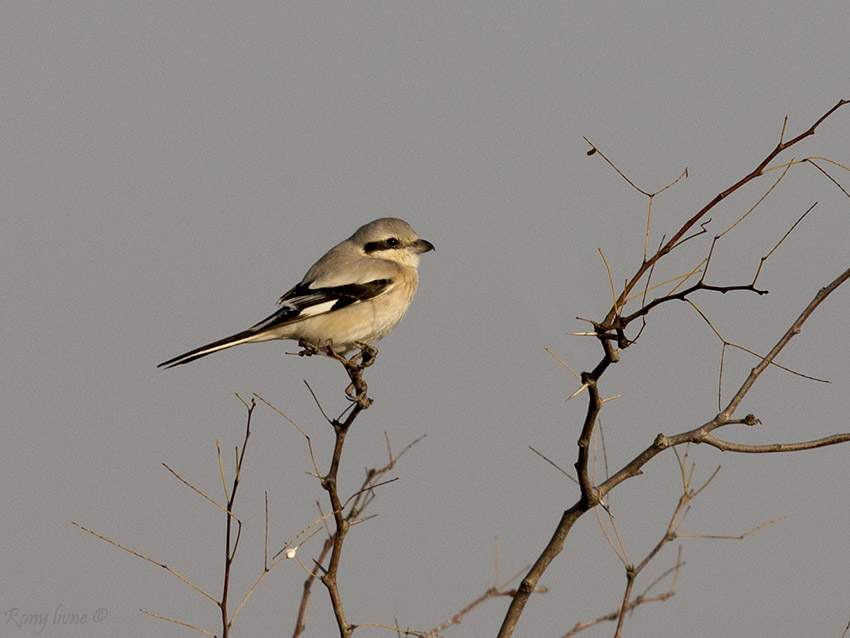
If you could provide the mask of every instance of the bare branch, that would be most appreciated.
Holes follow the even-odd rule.
[[[846,197],[850,198],[850,193],[834,178],[824,169],[813,160],[821,160],[832,164],[849,172],[850,172],[850,168],[828,158],[820,157],[812,157],[801,160],[804,162],[808,162],[829,179]]]
[[[711,435],[703,435],[700,442],[704,443],[721,450],[742,453],[755,454],[789,452],[795,452],[820,448],[850,441],[850,433],[841,433],[814,440],[792,443],[777,443],[761,445],[750,445],[734,443],[718,439]]]
[[[559,357],[551,350],[548,347],[543,349],[548,353],[566,368],[576,379],[580,380],[580,376],[568,365]]]
[[[185,485],[194,491],[215,506],[231,516],[232,516],[238,520],[238,518],[224,506],[220,504],[194,485],[190,483],[164,462],[161,464],[174,476]]]
[[[768,526],[784,519],[785,518],[781,516],[760,524],[750,529],[739,535],[720,535],[694,534],[676,533],[676,538],[698,538],[705,539],[728,540],[742,540],[747,536]]]
[[[674,596],[680,568],[684,565],[681,559],[682,549],[680,545],[678,552],[677,563],[659,576],[640,594],[631,600],[627,605],[626,613],[643,604],[664,601]],[[617,621],[623,609],[619,609],[604,616],[599,617],[591,621],[579,622],[569,631],[560,638],[570,638],[582,631],[591,627],[606,622]],[[649,593],[654,587],[670,574],[673,574],[671,584],[667,591],[658,595],[650,596]]]
[[[820,304],[833,292],[850,277],[850,267],[829,284],[821,289],[807,306],[798,318],[768,354],[752,371],[721,414],[717,424],[706,431],[709,432],[722,424],[722,420],[728,420],[761,374],[790,341],[795,336],[801,332],[802,326]]]
[[[817,204],[817,201],[808,208],[788,230],[772,249],[765,255],[761,259],[757,270],[753,280],[753,284],[754,286],[764,264],[767,260],[784,241],[797,226]]]
[[[603,496],[621,482],[640,473],[640,469],[652,458],[663,450],[673,446],[690,442],[695,443],[709,442],[706,436],[713,430],[732,423],[732,414],[766,368],[796,334],[801,332],[802,326],[820,304],[843,283],[850,277],[850,268],[820,290],[794,323],[779,340],[770,352],[750,373],[727,407],[712,419],[696,429],[669,437],[661,434],[657,436],[654,442],[631,461],[597,488],[599,494]],[[789,444],[799,446],[810,445],[799,449],[806,449],[845,442],[845,435],[841,434],[805,444]],[[754,446],[753,452],[785,451],[776,445]],[[725,443],[714,440],[709,443],[716,447]],[[748,419],[739,422],[745,423]]]
[[[190,581],[175,570],[165,564],[124,546],[109,538],[72,521],[72,525],[116,547],[141,559],[163,568],[171,574],[213,602],[218,604],[218,601],[211,595]]]
[[[624,301],[631,293],[632,289],[653,264],[671,251],[695,224],[699,223],[705,216],[723,200],[751,181],[761,176],[767,167],[780,153],[809,136],[813,135],[820,124],[833,113],[850,101],[846,100],[841,100],[830,109],[805,131],[787,142],[782,141],[750,172],[716,196],[683,224],[680,228],[655,255],[644,261],[635,274],[626,284],[617,303],[613,305],[602,324],[609,324],[617,314],[617,308],[622,306]]]
[[[577,444],[577,459],[575,464],[580,490],[579,500],[563,513],[552,536],[521,583],[506,612],[499,634],[499,638],[507,638],[512,635],[527,602],[542,575],[554,559],[563,549],[565,539],[575,522],[590,509],[601,503],[605,495],[622,482],[640,474],[642,467],[663,450],[687,443],[708,442],[707,438],[714,429],[735,423],[755,424],[759,421],[752,415],[736,420],[733,416],[740,403],[763,372],[774,360],[822,301],[850,276],[849,270],[819,292],[800,317],[779,340],[771,351],[753,369],[724,409],[713,418],[695,429],[672,436],[658,435],[653,443],[597,487],[590,478],[589,470],[591,438],[603,403],[597,384],[608,368],[619,360],[621,351],[633,343],[626,337],[625,330],[631,321],[644,317],[655,307],[668,301],[682,300],[699,289],[723,293],[739,290],[765,294],[751,285],[708,286],[704,281],[707,262],[699,284],[644,304],[638,311],[628,316],[621,316],[622,309],[641,280],[653,270],[655,264],[678,246],[698,223],[704,230],[708,213],[726,198],[765,173],[768,166],[781,153],[814,133],[820,124],[849,101],[841,99],[806,130],[789,140],[785,141],[785,124],[778,144],[753,169],[717,195],[684,222],[673,235],[662,244],[655,254],[643,260],[632,277],[627,279],[602,322],[591,321],[593,332],[603,351],[602,357],[592,370],[581,374],[582,390],[586,389],[588,401],[584,421]],[[599,153],[623,179],[648,198],[652,196],[638,187],[589,141],[592,154]],[[843,442],[844,434],[822,440],[824,445]],[[627,608],[631,590],[630,583],[619,616],[621,620]],[[613,277],[608,266],[609,282],[613,290]],[[683,509],[677,520],[681,521],[687,510]]]
[[[158,619],[195,630],[206,635],[215,637],[214,633],[203,629],[189,623],[177,620],[150,612],[144,609],[139,609],[139,611],[154,618]]]
[[[578,484],[578,480],[572,476],[565,470],[558,465],[553,461],[531,446],[528,446],[530,450],[536,454],[563,474],[574,483]]]
[[[315,472],[314,476],[319,477],[320,473],[318,467],[313,450],[311,438],[298,424],[279,409],[259,395],[255,393],[254,397],[262,402],[277,413],[299,431],[299,432],[305,439],[307,443],[311,461]],[[324,412],[309,384],[306,385],[313,396],[318,408],[325,419],[332,423]]]
[[[500,585],[495,585],[487,590],[483,594],[466,606],[451,618],[438,626],[425,633],[426,636],[433,636],[438,634],[447,628],[460,622],[467,614],[487,600],[496,597],[503,596],[510,597],[517,593],[512,589],[506,589],[508,585],[517,579],[529,567],[527,566]],[[547,593],[547,588],[536,588],[533,593]]]

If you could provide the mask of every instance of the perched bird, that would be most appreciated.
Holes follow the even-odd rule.
[[[280,308],[267,318],[246,330],[198,348],[162,363],[158,367],[171,367],[193,361],[212,353],[244,343],[281,339],[301,340],[315,347],[331,346],[336,353],[343,354],[357,349],[357,343],[370,344],[387,335],[400,321],[409,307],[417,287],[419,255],[434,249],[433,244],[419,237],[407,222],[396,218],[381,218],[362,226],[349,238],[333,247],[311,267],[301,281],[279,299]]]

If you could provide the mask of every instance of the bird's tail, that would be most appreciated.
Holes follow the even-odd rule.
[[[253,327],[241,332],[197,348],[158,365],[159,368],[169,368],[190,362],[203,357],[209,354],[247,342],[264,340]]]

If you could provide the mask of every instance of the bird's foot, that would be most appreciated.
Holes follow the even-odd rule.
[[[298,343],[299,347],[303,349],[296,353],[290,353],[300,356],[307,356],[320,355],[329,356],[338,359],[341,357],[332,348],[332,341],[329,339],[322,340],[317,344],[313,344],[302,338]]]
[[[357,353],[350,358],[349,362],[364,368],[371,366],[374,362],[378,353],[378,349],[375,347],[369,344],[361,342],[355,342],[354,345],[360,348],[360,352]],[[361,363],[357,364],[355,362],[359,358]]]
[[[298,352],[292,353],[287,354],[294,354],[300,356],[311,356],[319,354],[319,347],[308,342],[303,338],[298,341],[298,346],[302,349]]]

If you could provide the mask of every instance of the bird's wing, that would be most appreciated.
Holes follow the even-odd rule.
[[[371,299],[386,291],[393,283],[393,279],[374,279],[363,283],[351,283],[332,287],[312,288],[310,284],[301,283],[294,287],[281,297],[279,301],[280,309],[251,328],[252,331],[261,332],[277,327],[303,320],[309,317],[320,315]]]

